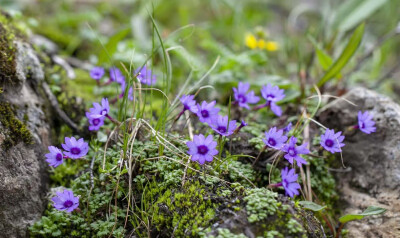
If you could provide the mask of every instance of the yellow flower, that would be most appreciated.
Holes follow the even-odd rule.
[[[261,39],[258,41],[258,48],[260,49],[264,49],[266,47],[266,43],[265,40]]]
[[[265,49],[268,51],[274,51],[278,50],[279,46],[277,42],[273,41],[267,41],[265,45]]]
[[[246,46],[250,48],[251,49],[255,49],[257,46],[257,41],[256,37],[252,34],[247,34],[245,38],[245,42]]]

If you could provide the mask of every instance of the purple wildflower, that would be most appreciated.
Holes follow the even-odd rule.
[[[72,159],[76,159],[80,158],[84,156],[88,153],[89,148],[88,143],[84,142],[83,138],[77,140],[73,137],[70,138],[66,137],[65,138],[65,144],[62,144],[62,148],[63,147],[65,151],[64,153],[67,157]]]
[[[376,131],[375,123],[373,120],[373,116],[367,111],[366,110],[363,114],[362,111],[359,111],[358,114],[358,128],[363,132],[367,134],[369,134]]]
[[[218,115],[217,116],[213,118],[211,123],[210,126],[213,130],[223,136],[230,136],[235,130],[237,126],[235,120],[232,120],[228,122],[228,116],[224,116]]]
[[[58,148],[54,146],[49,146],[48,148],[50,153],[46,154],[45,157],[47,158],[46,161],[47,162],[48,162],[50,166],[55,167],[56,167],[62,164],[63,162],[63,155],[62,151]]]
[[[278,86],[273,86],[270,84],[267,85],[262,87],[261,92],[263,98],[267,101],[265,105],[263,105],[260,107],[258,108],[266,107],[270,107],[273,112],[278,116],[282,116],[282,112],[281,108],[275,103],[281,100],[285,97],[284,90],[279,88]]]
[[[299,191],[297,191],[301,188],[300,186],[297,182],[298,174],[295,174],[295,169],[293,169],[293,168],[289,170],[286,166],[281,172],[282,181],[282,185],[284,188],[287,196],[293,197],[295,195],[299,195]]]
[[[124,95],[126,88],[126,82],[124,81],[120,83],[121,87],[122,95],[121,93],[120,97],[121,99]],[[127,98],[131,101],[133,101],[134,97],[133,99],[133,89],[131,86],[128,91],[128,95]]]
[[[275,149],[280,150],[281,150],[287,140],[287,137],[283,135],[283,130],[278,130],[276,129],[278,128],[274,127],[270,129],[269,132],[265,132],[265,139],[263,139],[263,142],[268,146]]]
[[[235,100],[238,102],[239,106],[242,107],[246,108],[250,110],[248,103],[252,104],[256,103],[261,99],[257,96],[255,96],[254,90],[247,93],[248,89],[249,91],[250,85],[249,83],[245,83],[239,82],[238,87],[239,88],[233,88]]]
[[[98,116],[100,112],[95,111],[95,109],[91,107],[90,112],[86,112],[86,116],[88,119],[90,125],[89,128],[90,131],[96,131],[100,129],[100,127],[104,125],[104,117],[97,117],[97,114]],[[94,115],[94,117],[91,116]]]
[[[101,102],[101,106],[99,103],[93,103],[93,108],[90,109],[91,115],[89,115],[93,118],[103,118],[103,117],[108,115],[110,109],[108,100],[107,98],[103,98]]]
[[[78,208],[79,204],[79,197],[75,197],[72,191],[70,190],[65,190],[62,192],[57,192],[55,197],[52,198],[53,203],[54,202],[53,206],[58,210],[61,211],[65,211],[69,213]]]
[[[335,134],[334,130],[327,129],[324,135],[321,135],[321,140],[320,144],[328,151],[332,153],[339,152],[341,152],[341,146],[342,148],[345,144],[342,143],[345,137],[342,135],[341,134],[342,132],[340,131]]]
[[[211,101],[213,102],[208,103],[205,101],[204,100],[201,104],[197,104],[198,109],[197,114],[198,117],[201,122],[206,123],[211,123],[213,117],[215,117],[218,113],[220,109],[213,107],[216,105],[216,101]]]
[[[91,69],[90,73],[90,77],[96,80],[99,80],[104,76],[105,72],[104,68],[100,67],[95,67]]]
[[[300,166],[303,164],[307,164],[307,163],[304,159],[299,156],[299,154],[308,154],[311,152],[305,147],[307,147],[307,143],[305,143],[299,146],[296,146],[297,138],[292,136],[290,139],[288,144],[285,144],[282,150],[287,153],[284,157],[292,164],[293,164],[293,159],[297,161],[299,167]]]
[[[201,135],[195,135],[193,139],[193,141],[189,141],[186,143],[189,148],[188,154],[193,156],[192,157],[192,161],[198,161],[198,163],[202,165],[206,162],[204,161],[210,162],[213,160],[213,156],[218,154],[218,150],[216,150],[217,142],[214,141],[212,135],[208,135],[206,139],[203,134],[199,134]]]
[[[234,133],[238,133],[242,128],[248,125],[244,120],[242,120],[240,125],[239,126],[235,131]]]
[[[290,122],[283,130],[283,132],[286,134],[284,135],[288,135],[290,131],[292,128],[292,123]]]
[[[111,67],[109,71],[110,75],[110,80],[116,82],[121,83],[119,84],[125,83],[125,78],[121,71],[116,67]]]
[[[197,113],[198,109],[197,104],[196,106],[196,101],[194,99],[194,95],[182,95],[182,98],[181,96],[180,100],[184,107],[183,111],[188,110],[189,110],[194,113]]]
[[[149,85],[154,85],[156,82],[156,75],[153,74],[151,70],[146,67],[146,65],[143,66],[143,67],[137,70],[136,69],[135,76],[136,74],[138,75],[137,77],[143,85],[144,84],[151,86]]]

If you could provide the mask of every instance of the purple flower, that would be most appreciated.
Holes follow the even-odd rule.
[[[110,75],[110,80],[113,81],[120,83],[120,84],[125,83],[125,78],[120,70],[116,67],[111,67],[109,71]]]
[[[286,159],[292,164],[293,164],[293,159],[297,161],[299,167],[300,166],[303,164],[307,164],[307,163],[304,159],[299,156],[299,154],[308,154],[311,152],[305,147],[307,147],[307,143],[305,143],[299,146],[296,146],[297,138],[292,136],[290,139],[288,144],[285,144],[282,150],[287,153],[284,157]]]
[[[181,103],[183,104],[184,108],[183,110],[189,110],[194,113],[197,113],[198,109],[196,101],[194,99],[194,95],[182,95],[182,97],[180,99]]]
[[[93,108],[90,109],[90,116],[93,118],[102,118],[108,115],[110,109],[108,100],[107,98],[103,98],[101,102],[101,106],[99,103],[93,103]]]
[[[375,123],[373,120],[373,116],[367,111],[366,110],[363,114],[362,111],[359,111],[358,114],[358,128],[363,132],[367,134],[369,134],[376,131]]]
[[[295,174],[295,169],[293,169],[293,168],[289,170],[286,166],[281,172],[282,182],[282,186],[284,187],[286,194],[292,197],[295,195],[299,195],[299,191],[297,191],[301,188],[300,186],[297,182],[298,174]]]
[[[69,213],[78,208],[79,204],[79,197],[75,197],[72,191],[70,190],[65,190],[62,192],[57,192],[55,197],[52,198],[53,203],[54,202],[53,206],[58,210],[61,211],[65,211]]]
[[[95,67],[91,69],[90,73],[90,77],[96,80],[99,80],[104,76],[105,72],[104,68],[100,67]]]
[[[217,142],[214,141],[212,135],[208,135],[206,139],[203,134],[199,134],[201,135],[195,135],[193,139],[193,141],[189,141],[186,143],[189,148],[188,154],[193,156],[192,157],[192,161],[198,161],[198,163],[202,165],[206,162],[204,161],[210,162],[213,160],[213,156],[218,154],[218,150],[216,150]]]
[[[70,138],[66,137],[65,138],[65,144],[62,144],[62,148],[63,147],[65,151],[64,154],[68,157],[72,159],[76,159],[80,158],[84,156],[88,153],[89,148],[88,143],[84,142],[83,138],[77,140],[73,137]]]
[[[281,100],[285,97],[284,90],[279,88],[278,86],[273,86],[270,84],[267,85],[262,87],[261,92],[263,98],[267,101],[265,105],[265,106],[269,106],[274,113],[278,116],[282,116],[282,112],[281,108],[275,103]]]
[[[342,148],[345,144],[342,143],[345,137],[340,134],[343,132],[339,131],[339,132],[335,134],[334,130],[327,129],[324,135],[321,135],[321,140],[320,144],[328,151],[332,153],[339,152],[341,152],[341,146]]]
[[[216,105],[216,101],[212,101],[211,103],[206,103],[208,102],[204,101],[200,104],[197,104],[198,109],[197,114],[198,117],[201,122],[206,123],[211,123],[213,117],[215,117],[218,113],[220,109],[213,107]]]
[[[137,77],[143,85],[144,84],[151,86],[149,85],[154,85],[156,82],[156,75],[152,74],[152,71],[145,66],[147,65],[145,65],[140,69],[136,70],[135,75],[137,74],[138,75]]]
[[[91,107],[90,112],[86,112],[86,116],[88,119],[90,125],[89,128],[90,131],[96,131],[100,129],[100,127],[104,125],[104,117],[97,117],[100,113],[101,112],[97,112],[93,107],[92,109]],[[91,116],[94,115],[94,117]]]
[[[275,149],[280,150],[281,150],[287,140],[287,137],[283,135],[283,130],[278,130],[278,132],[276,127],[274,127],[270,129],[269,132],[265,132],[265,139],[263,139],[263,142],[268,146]]]
[[[237,126],[236,125],[236,121],[234,120],[229,121],[229,124],[228,121],[228,116],[224,116],[218,115],[217,116],[213,118],[211,123],[210,126],[213,130],[223,136],[228,136],[232,134],[235,130]]]
[[[122,94],[120,95],[121,99],[124,95],[126,87],[126,82],[124,81],[120,83],[121,87]],[[133,99],[133,89],[131,86],[128,91],[128,95],[127,98],[131,101],[133,101],[134,97]]]
[[[62,164],[63,162],[63,155],[62,151],[58,148],[54,146],[49,146],[48,148],[50,153],[46,154],[45,157],[47,158],[46,161],[47,162],[48,162],[50,166],[55,167],[56,167]]]
[[[248,94],[247,91],[249,90],[250,86],[250,84],[249,83],[245,83],[239,82],[238,87],[239,88],[233,88],[235,100],[237,101],[240,107],[242,107],[246,108],[250,110],[248,103],[252,104],[257,103],[260,99],[257,95],[256,97],[254,91],[250,91]]]
[[[284,135],[288,135],[290,131],[292,128],[292,123],[290,122],[283,130],[283,132],[286,134]]]

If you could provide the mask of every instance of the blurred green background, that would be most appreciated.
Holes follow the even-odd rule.
[[[212,66],[219,56],[218,62],[210,75],[203,84],[212,84],[217,88],[216,92],[222,95],[240,80],[247,81],[255,85],[261,85],[270,82],[299,91],[299,75],[306,72],[309,88],[320,79],[328,67],[315,55],[317,47],[333,60],[337,59],[346,45],[354,29],[362,22],[366,23],[362,42],[356,53],[341,71],[336,81],[331,83],[329,88],[334,95],[357,84],[376,89],[398,99],[400,92],[400,85],[397,81],[399,61],[399,38],[396,33],[400,16],[400,0],[349,0],[345,1],[333,0],[285,0],[281,1],[265,0],[176,0],[152,1],[148,0],[98,1],[10,0],[1,0],[0,7],[14,16],[21,28],[26,30],[29,34],[39,34],[56,43],[59,48],[58,54],[64,57],[72,57],[94,65],[109,67],[123,62],[126,66],[141,67],[150,56],[150,64],[160,79],[165,77],[165,63],[160,49],[153,56],[152,51],[160,44],[149,16],[153,16],[171,61],[173,93],[191,76],[194,82],[203,76]],[[277,50],[260,49],[257,45],[253,50],[250,41],[255,38],[260,45],[260,40],[277,45]],[[89,86],[94,86],[95,82],[88,80],[83,71],[77,73],[76,84],[84,83]],[[85,92],[71,91],[89,100],[88,92],[102,93],[88,87]],[[158,87],[162,86],[162,80],[158,81]]]

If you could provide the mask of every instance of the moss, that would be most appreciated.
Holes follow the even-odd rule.
[[[278,194],[264,188],[254,188],[256,189],[251,189],[247,191],[247,195],[243,200],[247,202],[246,209],[249,215],[248,219],[250,223],[260,221],[264,219],[270,215],[274,215],[280,205],[276,199]]]
[[[243,234],[235,234],[231,233],[228,229],[223,229],[219,228],[218,231],[218,236],[215,238],[246,238],[247,236]]]
[[[3,149],[8,149],[13,146],[19,143],[19,142],[23,142],[27,144],[33,144],[33,138],[29,130],[26,125],[16,118],[13,109],[9,103],[2,103],[0,106],[0,121],[4,128],[5,138],[2,145]]]
[[[209,199],[205,199],[206,195],[207,195],[205,186],[203,185],[198,180],[191,182],[185,183],[184,187],[179,192],[170,190],[166,190],[157,200],[153,206],[153,224],[160,230],[167,228],[170,234],[164,234],[169,236],[173,235],[179,237],[190,236],[194,236],[205,227],[209,226],[210,222],[215,217],[215,210],[218,206],[218,204],[214,203]],[[155,183],[153,186],[157,186]]]
[[[1,11],[0,12],[0,85],[11,84],[15,83],[17,78],[16,77],[16,65],[15,58],[16,48],[14,44],[15,38],[21,34],[11,23],[11,18],[12,17]]]

